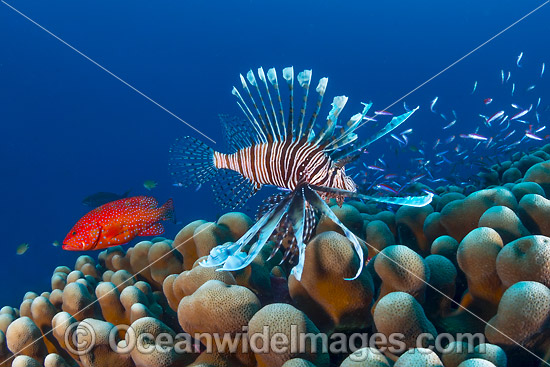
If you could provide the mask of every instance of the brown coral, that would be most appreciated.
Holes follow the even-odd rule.
[[[463,200],[455,200],[445,205],[441,211],[441,223],[449,235],[460,242],[466,235],[477,227],[480,218],[485,211],[491,207],[496,206],[505,206],[513,210],[517,208],[517,202],[513,194],[508,190],[501,187],[496,188],[481,190],[471,194]]]
[[[403,354],[396,362],[393,367],[443,367],[443,365],[437,354],[433,351],[428,349],[422,348],[416,348],[411,351],[413,352]]]
[[[522,222],[532,234],[541,234],[546,236],[550,236],[550,223],[547,219],[550,215],[550,201],[540,195],[534,194],[528,194],[523,196],[518,207],[518,215]]]
[[[429,284],[433,287],[427,287],[426,294],[425,311],[432,317],[442,317],[448,314],[451,310],[452,300],[455,296],[457,271],[452,262],[446,258],[440,255],[430,255],[424,259],[429,269],[430,277]]]
[[[362,367],[366,366],[371,367],[390,367],[391,365],[387,358],[379,351],[377,349],[370,347],[365,347],[356,351],[347,357],[342,363],[339,367]]]
[[[524,236],[531,234],[524,226],[514,211],[507,207],[503,206],[493,206],[485,211],[479,220],[478,227],[489,227],[496,230],[505,244]]]
[[[13,321],[9,326],[6,333],[7,346],[9,349],[15,356],[22,355],[32,358],[41,363],[43,363],[44,359],[48,353],[47,348],[42,339],[42,333],[33,321],[28,317],[23,316]]]
[[[482,302],[475,303],[473,312],[485,318],[492,316],[496,310],[504,289],[496,270],[496,261],[498,254],[502,248],[503,244],[502,240],[498,233],[492,228],[483,227],[475,229],[468,234],[461,242],[458,249],[457,256],[458,264],[467,277],[469,295],[474,299]]]
[[[178,308],[178,320],[183,329],[190,334],[200,333],[219,334],[227,333],[234,334],[242,332],[243,328],[260,308],[260,302],[253,292],[244,287],[233,285],[229,285],[217,280],[209,280],[200,287],[192,294],[183,298],[180,302]],[[231,315],[230,319],[226,315]]]
[[[423,258],[408,247],[397,245],[388,247],[379,253],[374,261],[374,268],[376,272],[380,277],[382,281],[379,293],[378,300],[389,293],[397,291],[406,292],[410,294],[417,299],[420,303],[424,303],[425,290],[430,278],[429,270]]]
[[[395,245],[395,239],[393,234],[389,228],[386,223],[380,220],[373,220],[367,224],[366,229],[366,240],[369,244],[369,251],[372,257],[373,256],[380,251],[389,246]]]
[[[550,287],[550,237],[540,236],[530,236],[521,238],[506,245],[498,254],[496,265],[496,269],[501,280],[505,287],[509,287],[514,284],[521,281],[536,281]]]
[[[534,182],[538,184],[542,187],[548,197],[550,193],[550,161],[545,161],[533,165],[527,170],[523,178],[523,182]]]
[[[517,343],[528,348],[534,348],[541,339],[548,338],[541,332],[546,329],[550,319],[550,289],[542,284],[531,281],[523,281],[514,284],[506,290],[498,307],[498,312],[489,322],[485,329],[485,334],[491,343],[503,346],[517,347]],[[518,329],[517,325],[522,325]]]
[[[319,367],[329,366],[328,355],[322,351],[322,335],[315,337],[320,332],[304,313],[290,305],[286,304],[275,303],[264,307],[260,310],[250,319],[248,326],[248,333],[251,347],[255,353],[256,359],[258,363],[258,367],[278,367],[283,365],[287,361],[294,358],[301,358],[310,361],[315,365]],[[276,334],[280,340],[287,341],[276,348],[272,348],[271,342]],[[305,345],[301,345],[299,340],[292,339],[306,334],[312,335],[311,339],[305,339]],[[292,351],[291,345],[299,345],[298,352]],[[288,347],[283,349],[284,344]]]
[[[399,243],[407,246],[420,254],[428,254],[430,245],[423,230],[425,218],[434,211],[431,205],[427,205],[422,207],[417,207],[403,206],[398,209],[396,213],[396,221]]]
[[[432,337],[422,339],[423,347],[429,346],[437,336],[437,332],[434,326],[427,318],[422,307],[412,295],[402,292],[392,292],[383,297],[378,303],[374,313],[374,322],[378,331],[385,335],[387,339],[391,341],[391,334],[399,333],[404,336],[400,340],[405,344],[406,348],[414,348],[418,346],[420,334],[428,334]],[[399,354],[404,352],[403,350],[399,351],[393,351],[391,345],[388,349],[390,353]]]
[[[358,209],[352,205],[344,204],[340,207],[337,205],[333,205],[331,209],[342,223],[355,234],[361,238],[363,235],[363,219]],[[343,234],[342,229],[337,225],[328,217],[322,217],[316,227],[316,235],[324,232],[333,231]]]
[[[359,261],[351,243],[347,238],[335,232],[325,232],[313,238],[306,248],[305,253],[305,261],[301,281],[297,281],[295,277],[291,275],[289,279],[289,285],[290,295],[300,309],[304,310],[319,328],[326,332],[336,330],[345,330],[366,327],[371,323],[369,310],[372,303],[374,291],[372,278],[367,271],[363,271],[356,280],[345,280],[353,277],[359,265]]]

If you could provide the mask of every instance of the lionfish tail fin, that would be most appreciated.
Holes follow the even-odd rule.
[[[214,164],[214,150],[204,143],[193,137],[185,136],[187,137],[178,138],[170,149],[170,162],[169,162],[171,173],[175,180],[175,185],[186,187],[201,184],[211,179],[216,174],[217,170]]]

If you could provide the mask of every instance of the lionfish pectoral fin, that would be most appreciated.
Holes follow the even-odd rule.
[[[312,185],[311,188],[317,191],[319,191],[333,194],[350,198],[354,198],[396,205],[418,207],[422,207],[431,203],[434,194],[430,192],[426,192],[426,195],[417,196],[395,197],[379,197],[371,196],[351,191],[321,186],[316,186]]]
[[[243,248],[254,239],[257,234],[267,222],[272,215],[272,211],[270,211],[263,216],[235,243],[228,243],[214,247],[210,252],[206,260],[201,261],[199,265],[206,267],[217,267],[223,265],[233,256],[238,256],[242,257],[241,253]],[[223,270],[222,268],[217,270]]]
[[[217,267],[223,265],[227,260],[230,256],[234,256],[235,254],[239,253],[239,245],[236,241],[236,243],[229,243],[217,246],[213,248],[207,258],[198,264],[204,267]]]
[[[304,187],[305,198],[313,207],[333,221],[337,225],[343,230],[344,234],[353,245],[354,249],[357,254],[359,258],[359,268],[357,272],[354,277],[350,278],[343,278],[349,280],[353,280],[357,278],[361,273],[363,269],[364,261],[364,254],[358,238],[342,223],[326,203],[321,198],[314,190],[315,186],[308,187]]]
[[[264,215],[261,220],[263,224],[257,228],[254,232],[258,234],[258,240],[253,244],[246,256],[238,253],[239,256],[232,256],[224,264],[223,268],[218,270],[233,271],[242,269],[249,265],[260,252],[271,236],[271,235],[280,222],[284,215],[286,214],[294,196],[291,194],[277,205],[270,211]],[[242,244],[238,251],[242,250]]]
[[[377,133],[371,137],[367,139],[362,142],[335,152],[330,155],[335,161],[342,158],[357,151],[360,151],[366,148],[375,141],[381,138],[389,133],[395,129],[407,120],[413,113],[417,111],[419,107],[416,108],[403,114],[398,116],[394,116],[388,124]]]
[[[186,136],[176,140],[176,141],[170,149],[170,162],[171,174],[175,179],[177,184],[185,187],[204,183],[213,177],[218,170],[214,165],[214,150],[196,138]]]
[[[376,197],[365,195],[358,196],[362,199],[374,201],[389,204],[404,206],[419,207],[423,207],[431,203],[434,195],[433,193],[428,192],[427,195],[417,196],[395,197]]]
[[[214,179],[212,187],[217,202],[224,208],[229,208],[234,209],[241,208],[261,187],[239,173],[235,171],[227,169],[220,169]]]
[[[288,217],[293,228],[299,255],[298,262],[292,270],[291,273],[299,282],[301,279],[305,258],[304,229],[304,223],[306,215],[306,211],[304,193],[304,187],[298,188],[293,201],[292,202],[288,212]],[[290,254],[291,249],[288,249],[285,258]]]

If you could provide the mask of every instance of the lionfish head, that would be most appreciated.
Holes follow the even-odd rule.
[[[335,188],[355,192],[356,190],[356,185],[352,178],[345,173],[345,168],[335,165],[330,169],[332,170],[331,174],[335,176],[331,187]]]

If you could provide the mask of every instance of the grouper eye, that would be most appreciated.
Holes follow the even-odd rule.
[[[77,233],[78,232],[74,231],[73,230],[72,235],[76,235]]]

